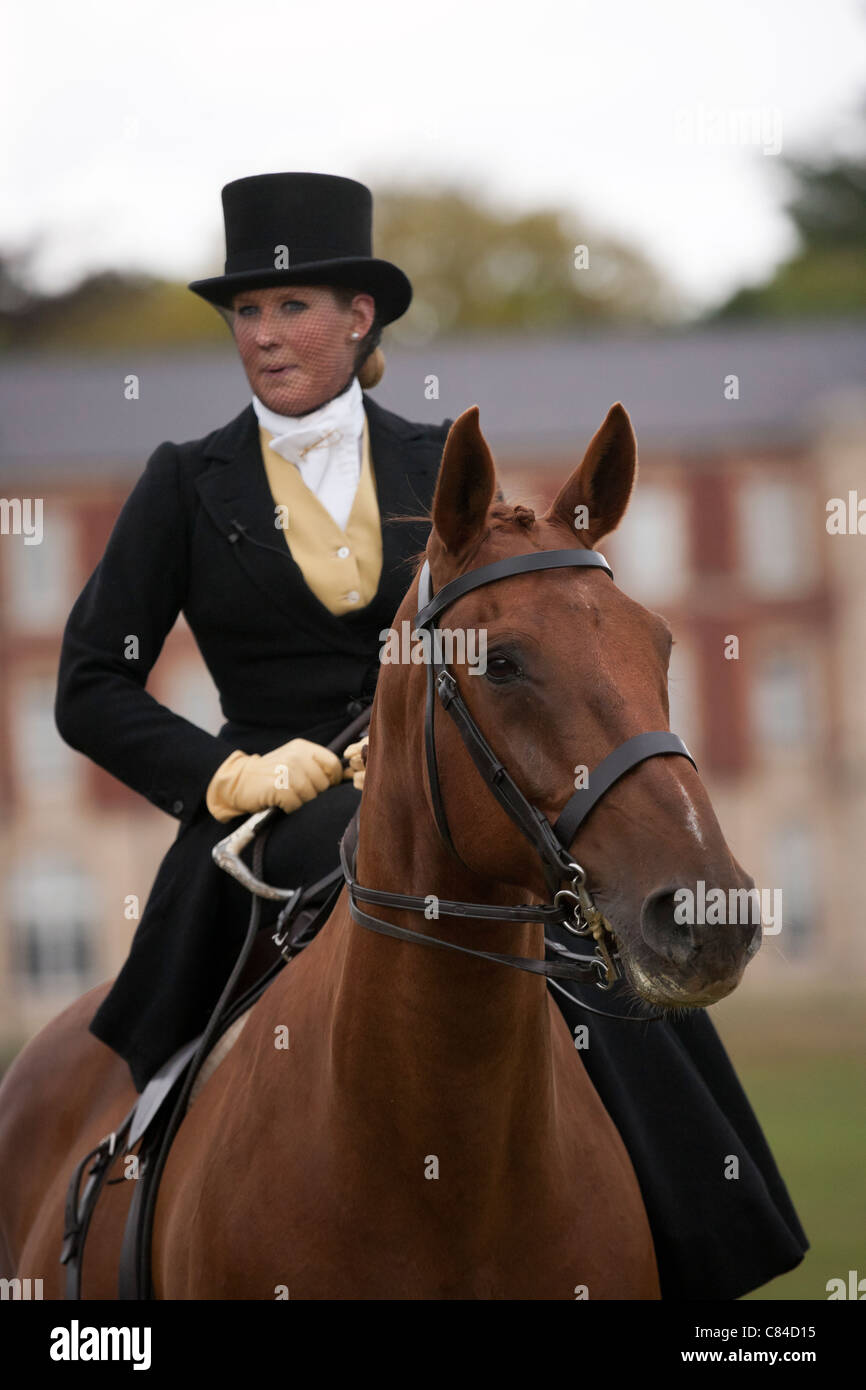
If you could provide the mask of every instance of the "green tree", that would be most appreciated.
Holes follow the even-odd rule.
[[[493,209],[455,189],[433,191],[377,190],[375,228],[377,253],[405,268],[414,286],[413,307],[404,325],[407,336],[432,332],[487,332],[564,330],[575,324],[666,321],[681,309],[672,287],[638,248],[600,232],[582,216],[551,208],[513,215]],[[575,260],[589,262],[577,269]]]
[[[789,317],[861,314],[866,308],[866,109],[864,105],[862,127],[862,154],[836,155],[821,164],[801,158],[787,158],[782,165],[791,190],[784,207],[795,228],[800,245],[793,257],[780,266],[765,285],[738,290],[712,317]]]
[[[89,276],[70,290],[56,295],[42,295],[23,289],[8,267],[0,266],[0,286],[6,286],[6,292],[0,301],[0,346],[7,351],[99,351],[126,345],[145,349],[193,344],[222,346],[226,340],[226,329],[221,319],[187,290],[186,286],[144,275],[131,275],[108,271]]]

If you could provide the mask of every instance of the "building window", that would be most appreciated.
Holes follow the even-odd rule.
[[[54,713],[56,686],[54,677],[37,675],[17,681],[14,687],[11,732],[17,791],[19,800],[37,805],[47,800],[68,799],[74,796],[78,785],[79,765],[76,754],[62,739],[56,727]]]
[[[782,478],[752,477],[743,481],[738,494],[741,571],[748,585],[758,594],[766,598],[781,597],[802,592],[814,585],[816,574],[816,554],[809,523],[809,514],[803,489],[798,483]]]
[[[809,672],[804,657],[793,651],[779,651],[762,660],[757,669],[752,687],[753,723],[755,738],[759,745],[780,748],[804,747],[815,741],[815,721],[810,716]]]
[[[94,984],[94,949],[97,914],[94,886],[90,876],[62,858],[39,854],[30,857],[14,871],[9,880],[9,911],[15,975],[18,984],[32,996],[62,995],[73,998]]]
[[[818,919],[817,871],[814,840],[807,826],[799,822],[789,822],[775,827],[770,836],[768,859],[771,882],[758,887],[781,890],[782,916],[781,931],[767,939],[774,940],[785,958],[792,959],[809,954],[816,944],[820,923]]]
[[[73,588],[75,575],[74,554],[75,530],[70,518],[52,507],[43,507],[43,531],[40,543],[27,545],[19,534],[2,537],[2,547],[6,560],[6,619],[11,628],[32,631],[54,631],[63,628],[74,598]]]
[[[656,604],[681,596],[688,584],[687,533],[685,502],[682,494],[675,486],[659,484],[638,484],[624,519],[609,547],[618,587],[641,603]]]
[[[669,722],[671,731],[679,735],[694,754],[700,745],[701,734],[694,651],[678,637],[671,653],[668,676]]]

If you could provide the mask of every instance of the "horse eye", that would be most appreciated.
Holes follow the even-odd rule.
[[[511,679],[522,674],[520,666],[511,658],[503,655],[495,655],[487,659],[486,676],[495,682]]]

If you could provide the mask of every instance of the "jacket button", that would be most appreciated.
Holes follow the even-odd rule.
[[[172,812],[178,816],[183,810],[184,806],[183,800],[175,800],[172,805]]]
[[[367,706],[368,702],[354,699],[346,705],[346,712],[353,718],[361,713]]]

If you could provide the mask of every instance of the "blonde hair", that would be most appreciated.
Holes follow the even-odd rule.
[[[370,389],[378,384],[384,374],[385,366],[385,358],[381,348],[377,346],[371,354],[362,364],[356,373],[360,386],[365,390]]]

